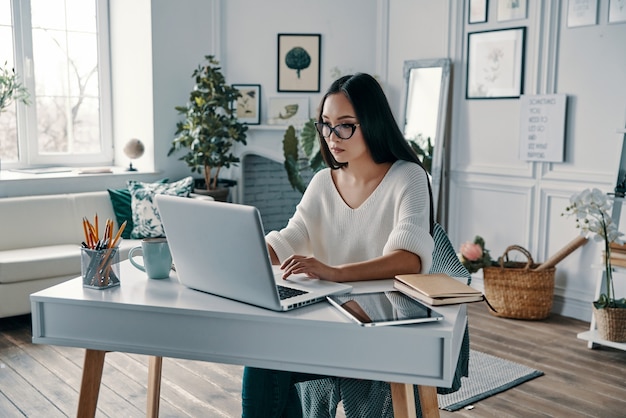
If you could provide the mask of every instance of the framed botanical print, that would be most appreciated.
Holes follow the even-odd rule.
[[[256,125],[260,124],[261,118],[261,85],[257,84],[234,84],[231,86],[240,91],[241,96],[236,101],[234,105],[237,117],[240,122],[246,123],[252,125]]]
[[[277,87],[277,92],[320,92],[321,58],[321,34],[278,34]]]
[[[468,55],[467,66],[466,99],[518,98],[523,92],[524,70],[525,26],[507,29],[468,33]]]
[[[488,10],[488,0],[469,0],[468,23],[470,24],[479,23],[483,23],[487,22]]]
[[[527,14],[527,0],[498,0],[497,7],[497,21],[507,21],[514,20],[525,19]]]
[[[273,125],[292,125],[296,126],[305,123],[309,118],[309,97],[284,97],[272,97],[269,99],[268,124]]]

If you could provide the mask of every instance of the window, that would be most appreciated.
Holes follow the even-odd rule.
[[[14,68],[22,83],[30,93],[30,105],[15,103],[0,114],[0,158],[3,167],[22,167],[42,165],[66,165],[111,164],[113,159],[111,132],[111,107],[108,29],[108,0],[0,0],[0,66],[6,60],[10,68]]]

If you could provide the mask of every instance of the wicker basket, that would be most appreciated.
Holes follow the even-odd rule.
[[[547,318],[552,308],[554,288],[555,267],[548,268],[540,271],[533,271],[539,265],[534,263],[532,257],[528,251],[522,247],[515,245],[508,247],[500,259],[500,267],[483,267],[485,296],[497,312],[489,311],[496,316],[510,318],[535,320]],[[508,252],[516,249],[527,257],[527,262],[514,262],[508,261]]]
[[[598,309],[593,305],[593,310],[596,321],[598,334],[604,340],[615,342],[626,342],[626,309],[622,308],[606,308]]]

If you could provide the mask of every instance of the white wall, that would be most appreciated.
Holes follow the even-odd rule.
[[[573,220],[561,216],[571,194],[588,187],[597,187],[609,193],[615,185],[622,141],[616,130],[624,127],[626,108],[626,50],[622,45],[626,35],[626,23],[607,24],[608,0],[599,0],[598,25],[586,27],[567,28],[567,0],[549,2],[528,1],[528,17],[522,20],[497,23],[494,6],[486,24],[464,25],[462,39],[466,39],[468,32],[523,26],[527,27],[525,78],[525,94],[562,93],[568,95],[565,147],[565,161],[561,163],[543,163],[520,161],[518,157],[520,108],[518,99],[494,100],[465,100],[464,49],[458,48],[455,53],[457,66],[454,102],[451,152],[449,234],[457,245],[478,235],[483,236],[493,257],[501,256],[508,245],[517,244],[529,249],[536,261],[544,261],[578,235]],[[589,266],[600,261],[600,245],[591,242],[557,265],[554,311],[580,319],[591,320],[591,304],[599,272]]]

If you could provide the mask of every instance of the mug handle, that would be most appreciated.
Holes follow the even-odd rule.
[[[141,265],[134,261],[133,256],[134,252],[138,250],[142,250],[142,246],[137,246],[130,249],[128,254],[128,258],[131,264],[141,271],[146,272],[145,267]]]

